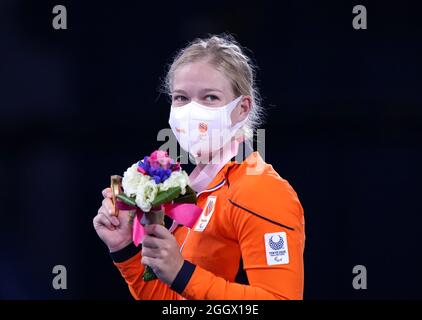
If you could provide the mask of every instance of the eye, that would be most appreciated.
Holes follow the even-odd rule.
[[[213,95],[208,95],[205,97],[205,101],[209,102],[213,102],[219,100],[219,98],[217,96]]]
[[[176,102],[184,102],[188,100],[187,97],[186,97],[182,95],[176,95],[174,96],[173,97],[173,101]]]

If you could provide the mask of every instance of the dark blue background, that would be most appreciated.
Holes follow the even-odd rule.
[[[249,48],[258,66],[258,82],[267,111],[266,134],[266,159],[296,188],[305,210],[307,238],[305,254],[305,298],[421,298],[421,260],[419,231],[422,212],[420,178],[422,123],[421,64],[422,46],[421,10],[409,1],[281,1],[248,3],[244,1],[173,2],[109,1],[33,1],[1,0],[0,5],[0,129],[1,144],[0,298],[62,299],[75,298],[128,298],[129,293],[92,226],[92,219],[101,203],[101,190],[109,184],[109,175],[123,172],[129,165],[160,145],[156,140],[158,130],[167,126],[169,104],[165,95],[159,94],[160,80],[177,49],[196,37],[211,33],[232,32],[241,44]],[[57,4],[65,4],[68,12],[68,30],[57,31],[52,28],[52,7]],[[352,286],[352,267],[358,264],[366,265],[368,272],[368,290],[355,291]],[[58,264],[66,265],[68,274],[68,290],[57,291],[52,288],[52,268]],[[355,4],[365,4],[368,10],[368,30],[354,30],[352,9]],[[112,128],[118,128],[119,136],[112,134]]]

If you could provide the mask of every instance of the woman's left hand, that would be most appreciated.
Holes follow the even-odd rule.
[[[170,286],[183,266],[184,260],[180,252],[180,249],[177,241],[173,235],[163,225],[156,224],[144,226],[145,234],[142,244],[142,264],[150,266],[153,270],[157,277]]]

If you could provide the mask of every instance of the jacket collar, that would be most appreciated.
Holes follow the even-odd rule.
[[[234,170],[239,169],[243,167],[257,163],[264,162],[258,152],[250,152],[247,157],[238,157],[234,158],[223,166],[221,169],[208,185],[206,189],[201,191],[197,193],[197,197],[202,194],[215,191],[225,185],[228,181],[230,174],[234,172]]]

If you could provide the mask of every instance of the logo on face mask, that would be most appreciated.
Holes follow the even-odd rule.
[[[202,122],[201,121],[198,125],[198,129],[200,133],[205,134],[207,133],[208,129],[208,125],[206,123]]]

